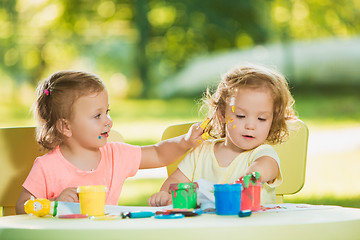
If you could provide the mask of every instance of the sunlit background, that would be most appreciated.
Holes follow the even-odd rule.
[[[300,118],[306,122],[310,130],[308,161],[305,186],[299,193],[284,200],[292,202],[302,202],[360,207],[360,89],[360,0],[247,0],[242,1],[222,0],[193,1],[137,0],[92,1],[82,0],[0,0],[0,127],[29,126],[35,125],[30,109],[35,97],[34,90],[38,81],[59,70],[79,70],[91,72],[101,77],[108,87],[114,128],[121,132],[128,143],[143,145],[159,141],[163,130],[171,124],[202,120],[203,116],[198,113],[199,100],[206,88],[215,86],[221,75],[235,64],[251,62],[275,68],[284,73],[289,82],[296,101],[295,107]],[[142,171],[134,178],[127,181],[119,203],[131,205],[145,204],[148,196],[159,189],[166,176],[164,168],[150,171]]]

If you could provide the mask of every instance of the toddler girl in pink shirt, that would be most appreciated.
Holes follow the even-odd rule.
[[[151,168],[166,166],[186,153],[190,148],[198,145],[197,141],[201,139],[202,129],[194,125],[187,134],[152,145],[140,147],[118,142],[107,142],[113,123],[109,114],[109,103],[107,90],[102,80],[96,76],[85,72],[64,71],[55,73],[40,83],[37,89],[37,99],[34,105],[34,111],[39,123],[37,130],[37,140],[40,145],[49,152],[43,156],[37,158],[28,176],[23,185],[23,190],[18,200],[16,208],[18,214],[24,213],[24,203],[32,196],[36,198],[46,198],[52,200],[74,202],[78,201],[77,187],[81,185],[105,185],[107,188],[106,205],[116,205],[125,179],[135,175],[138,169]]]

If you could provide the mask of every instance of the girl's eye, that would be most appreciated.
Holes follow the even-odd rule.
[[[99,117],[100,119],[101,114],[98,114],[94,117],[98,119]]]
[[[111,109],[107,109],[106,112],[106,114],[109,114],[110,110]]]
[[[266,121],[266,119],[264,118],[258,118],[258,120],[262,121]]]
[[[236,115],[237,118],[245,118],[245,116],[243,115]]]

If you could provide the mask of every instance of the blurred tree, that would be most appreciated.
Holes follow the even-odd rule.
[[[39,1],[19,0],[1,0],[0,5],[0,72],[4,75],[0,79],[0,83],[10,81],[35,83],[55,71],[66,69],[74,69],[90,71],[100,75],[105,81],[120,82],[117,87],[121,86],[128,92],[121,95],[151,97],[157,96],[153,88],[161,81],[178,72],[189,60],[198,55],[204,55],[220,51],[230,51],[234,49],[244,49],[270,42],[290,42],[295,39],[310,39],[331,36],[352,36],[360,33],[360,26],[357,22],[360,14],[360,2],[356,0],[254,0],[250,1],[216,0],[199,1],[187,0],[180,1],[170,0],[102,0],[97,1],[77,0],[43,0]]]
[[[151,27],[149,45],[148,49],[149,67],[151,78],[155,84],[165,78],[169,77],[183,67],[189,59],[196,55],[210,53],[216,51],[226,51],[236,48],[247,48],[257,44],[261,44],[267,42],[271,33],[269,26],[270,15],[269,2],[265,0],[245,1],[238,1],[226,0],[222,1],[210,0],[206,2],[188,0],[180,1],[155,1],[150,1],[150,11],[148,16]]]
[[[148,97],[149,91],[151,85],[149,81],[148,72],[148,58],[146,55],[146,48],[148,44],[149,40],[149,22],[147,16],[148,10],[149,12],[148,0],[135,0],[134,2],[135,16],[135,20],[138,31],[136,54],[136,58],[138,74],[140,79],[141,79],[143,84],[141,94],[142,97]]]
[[[19,47],[19,42],[17,41],[18,33],[18,15],[16,9],[16,1],[6,0],[0,2],[0,18],[1,22],[0,24],[1,28],[0,32],[1,38],[0,56],[2,56],[0,61],[1,67],[1,71],[6,75],[15,80],[21,79],[22,69],[21,62],[22,58],[21,53]]]

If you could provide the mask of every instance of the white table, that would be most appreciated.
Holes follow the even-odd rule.
[[[24,215],[0,217],[0,240],[14,239],[18,240],[25,239],[47,240],[62,239],[84,239],[89,240],[94,239],[98,240],[119,239],[141,239],[152,240],[169,239],[174,240],[179,239],[183,240],[190,239],[214,239],[218,240],[243,239],[265,240],[270,239],[337,239],[360,239],[360,209],[336,207],[327,207],[317,209],[293,211],[286,211],[253,213],[251,217],[240,218],[236,216],[220,216],[213,214],[203,214],[199,216],[179,219],[156,219],[152,218],[136,219],[121,219],[105,221],[96,221],[88,219],[62,219],[49,217],[45,218]]]

